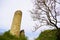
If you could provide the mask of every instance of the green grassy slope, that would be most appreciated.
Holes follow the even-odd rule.
[[[27,37],[23,36],[21,36],[18,38],[14,36],[13,37],[10,33],[9,35],[9,31],[6,32],[2,35],[0,35],[0,40],[27,40]]]
[[[57,35],[56,37],[57,30],[55,29],[53,30],[47,30],[41,33],[36,40],[57,40]]]

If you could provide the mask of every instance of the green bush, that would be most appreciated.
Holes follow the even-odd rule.
[[[60,40],[60,27],[57,31],[57,40]]]
[[[56,37],[57,30],[55,29],[53,30],[47,30],[41,33],[36,40],[57,40],[57,35]]]
[[[27,37],[23,36],[19,36],[19,38],[16,37],[11,35],[8,30],[7,32],[6,32],[2,35],[0,35],[0,40],[27,40]]]

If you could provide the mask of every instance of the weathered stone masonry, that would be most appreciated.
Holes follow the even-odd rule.
[[[14,15],[11,27],[10,34],[14,35],[18,37],[20,33],[20,29],[22,16],[22,12],[19,10],[17,10]]]

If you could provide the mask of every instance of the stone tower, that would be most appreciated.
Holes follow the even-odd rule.
[[[10,34],[14,35],[18,37],[20,33],[20,29],[22,16],[22,12],[19,10],[17,10],[14,15],[11,27]]]

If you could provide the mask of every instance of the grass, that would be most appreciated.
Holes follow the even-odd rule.
[[[11,35],[8,30],[7,32],[6,32],[2,35],[0,35],[0,40],[27,40],[27,37],[23,36],[19,36],[19,38],[16,37]]]
[[[57,40],[57,35],[56,37],[57,31],[56,29],[52,30],[47,30],[41,33],[36,40]]]

